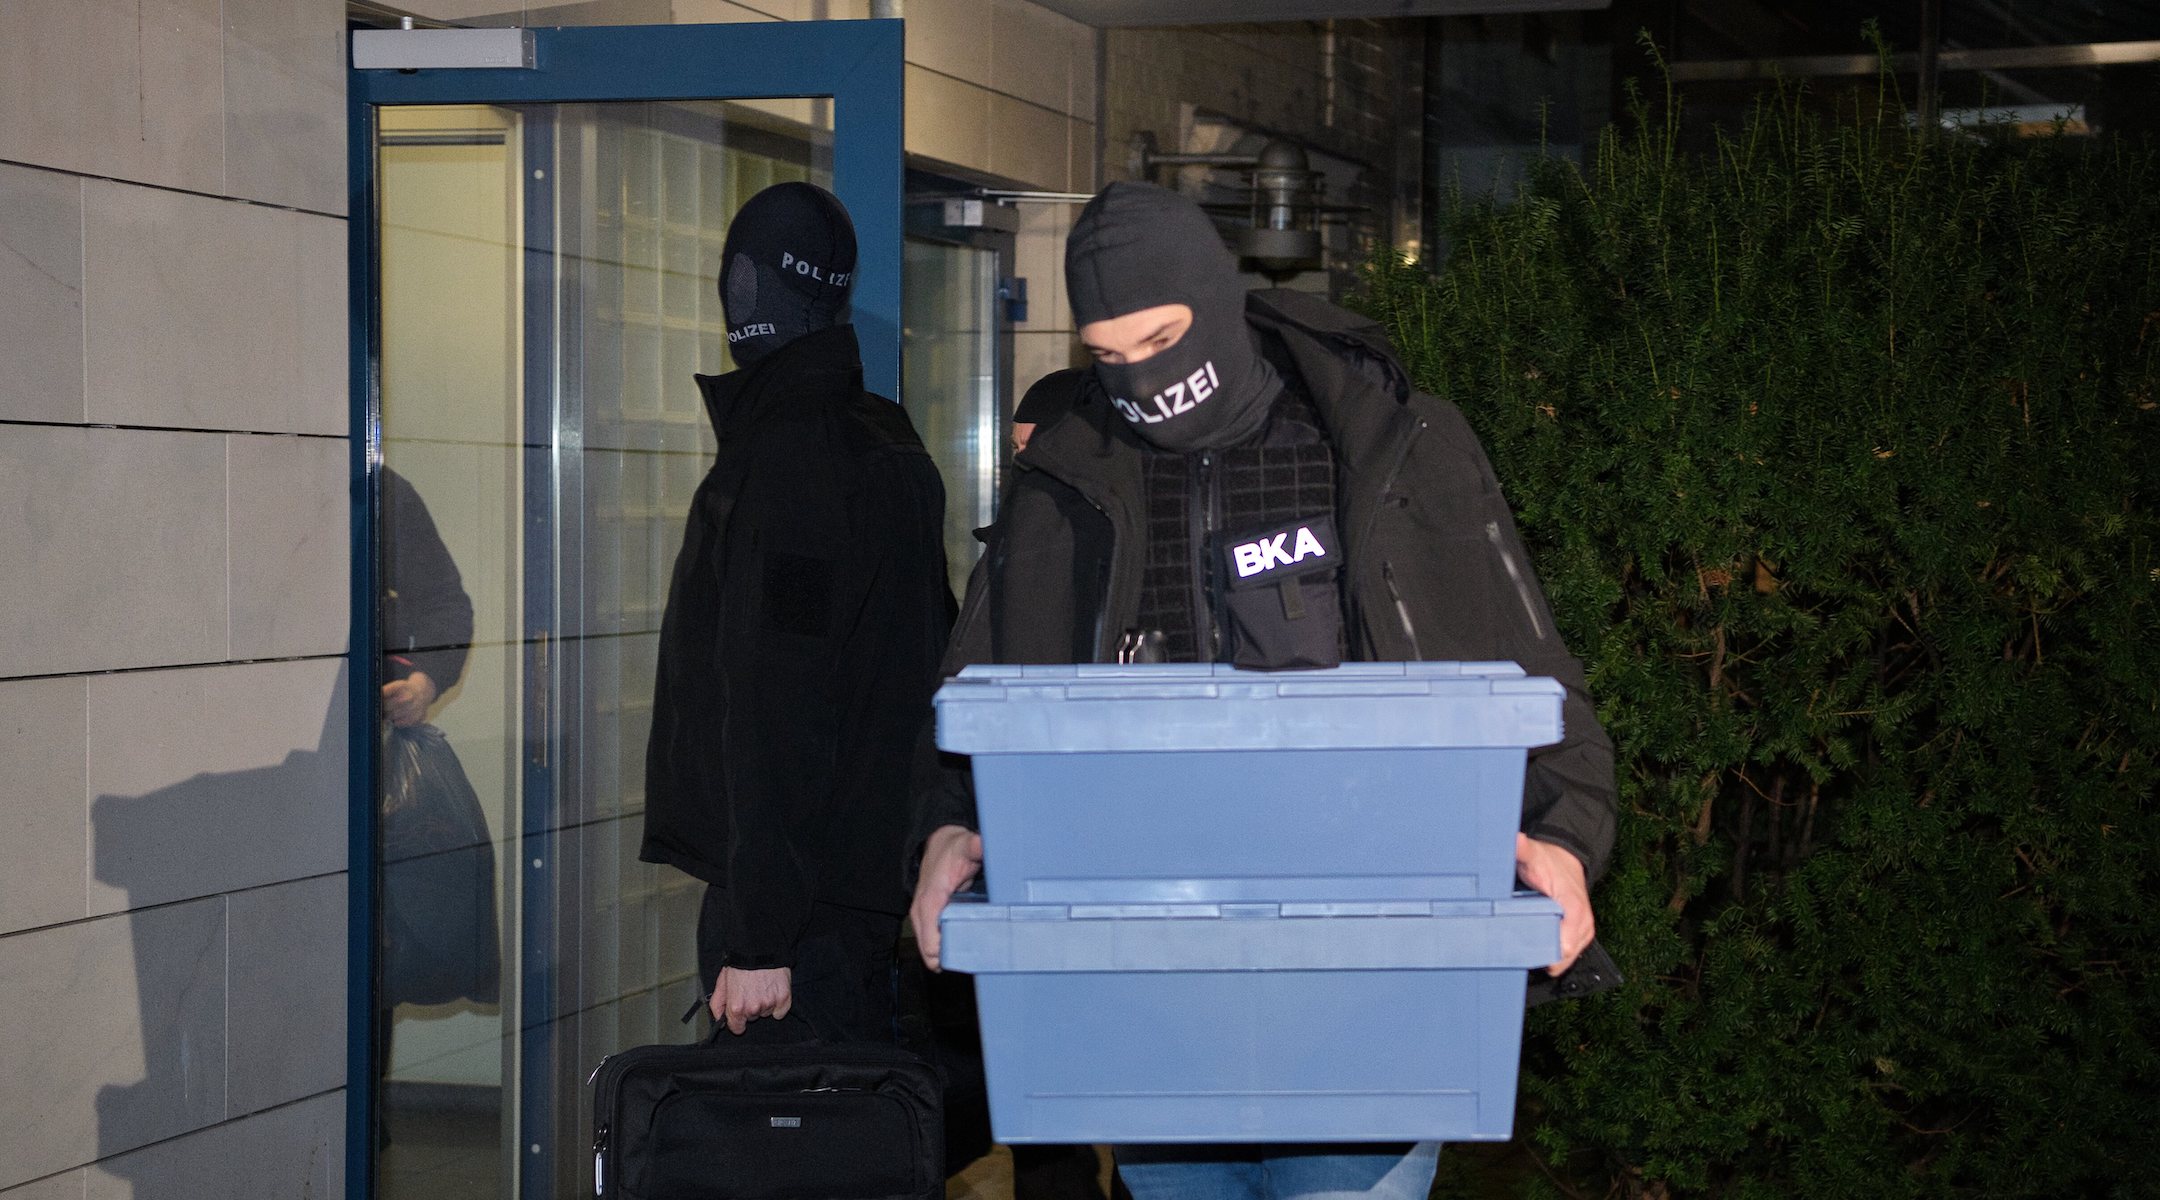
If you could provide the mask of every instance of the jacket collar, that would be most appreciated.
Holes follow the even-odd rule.
[[[840,324],[802,336],[778,348],[753,365],[720,375],[695,375],[709,419],[722,442],[758,424],[783,407],[812,404],[822,397],[851,395],[862,389],[862,368],[858,341],[851,324]]]
[[[1374,461],[1382,446],[1403,433],[1410,382],[1379,324],[1311,295],[1282,289],[1265,289],[1248,293],[1247,323],[1286,348],[1312,398],[1339,459],[1354,466]],[[1111,407],[1092,370],[1075,367],[1076,401],[1065,414],[1037,429],[1027,448],[1014,459],[1019,466],[1042,470],[1073,487],[1101,507],[1129,474],[1137,478],[1139,457],[1153,451]],[[1375,386],[1394,403],[1373,403]]]

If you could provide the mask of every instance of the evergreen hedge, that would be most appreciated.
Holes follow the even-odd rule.
[[[1907,134],[1885,103],[1819,115],[1788,92],[1699,157],[1681,153],[1671,101],[1606,134],[1588,171],[1548,160],[1510,204],[1458,204],[1442,270],[1378,261],[1361,305],[1387,323],[1420,386],[1461,406],[1485,440],[1618,751],[1622,816],[1613,869],[1596,892],[1600,932],[1629,978],[1620,992],[1531,1014],[1520,1128],[1544,1169],[1531,1190],[1585,1196],[2160,1196],[2155,905],[2160,850],[2160,160],[2144,148],[2063,137],[2010,142]]]

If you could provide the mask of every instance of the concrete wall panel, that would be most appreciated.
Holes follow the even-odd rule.
[[[85,186],[85,290],[88,415],[95,423],[344,435],[348,423],[346,341],[346,243],[343,223],[327,217],[91,180]]]
[[[1077,22],[1026,0],[991,0],[991,26],[988,83],[994,90],[1067,115],[1072,112],[1072,41],[1074,28],[1086,28]]]
[[[990,156],[989,104],[993,93],[910,63],[904,71],[906,146],[907,152],[962,166],[986,166]]]
[[[1028,186],[1056,191],[1066,190],[1069,161],[1068,130],[1069,121],[1063,114],[993,92],[990,96],[990,171]]]
[[[906,7],[906,61],[959,80],[987,86],[991,81],[993,23],[992,0],[908,0]],[[911,75],[907,87],[915,86]]]
[[[0,1085],[0,1187],[31,1180],[197,1129],[222,1119],[225,1106],[225,901],[213,899],[16,935],[0,942],[7,966],[0,980]]]
[[[344,1191],[344,1096],[333,1093],[198,1132],[98,1164],[87,1172],[87,1200],[343,1200]]]
[[[0,609],[10,616],[0,627],[0,677],[209,661],[223,658],[227,649],[224,438],[192,433],[29,426],[0,427],[0,563]]]
[[[205,192],[219,191],[224,179],[220,0],[9,0],[0,6],[0,159]]]
[[[0,419],[77,423],[84,419],[81,236],[81,181],[66,175],[0,164]]]
[[[341,871],[346,867],[346,703],[342,659],[318,659],[99,676],[89,680],[87,714],[93,879],[90,886],[90,912],[107,913]]]
[[[229,438],[230,568],[230,656],[240,660],[344,653],[349,639],[350,497],[348,443],[342,439],[240,435]]]
[[[343,6],[323,0],[223,0],[226,194],[319,212],[343,214],[347,205],[344,77],[347,63]]]
[[[0,1200],[85,1200],[86,1179],[84,1171],[78,1169],[68,1171],[13,1188],[0,1189]]]
[[[347,876],[338,874],[237,893],[230,897],[228,1115],[239,1116],[345,1086],[346,1022]]]
[[[0,810],[9,818],[6,836],[0,839],[0,934],[83,917],[87,838],[84,816],[85,684],[80,677],[0,681]]]

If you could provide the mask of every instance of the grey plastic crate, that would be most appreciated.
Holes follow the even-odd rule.
[[[1512,663],[1379,663],[1310,672],[1260,673],[1207,664],[970,667],[937,693],[938,745],[972,757],[990,900],[997,903],[1343,902],[1507,897],[1514,888],[1513,835],[1519,824],[1526,749],[1560,739],[1562,688],[1550,679],[1528,678]]]
[[[1001,906],[961,902],[948,907],[942,926],[944,964],[975,974],[994,1132],[1003,1142],[1290,1142],[1507,1139],[1511,1132],[1527,970],[1557,958],[1560,909],[1544,896],[1517,895],[1497,900],[1331,904]]]

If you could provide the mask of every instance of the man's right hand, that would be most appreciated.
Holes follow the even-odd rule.
[[[708,1004],[715,1021],[726,1026],[732,1034],[742,1035],[750,1022],[762,1018],[785,1019],[792,1008],[791,968],[756,969],[748,970],[726,967],[721,970]]]
[[[939,828],[927,839],[910,914],[915,936],[926,966],[933,971],[941,971],[939,917],[953,895],[981,870],[984,847],[980,835],[960,825],[947,825]]]

